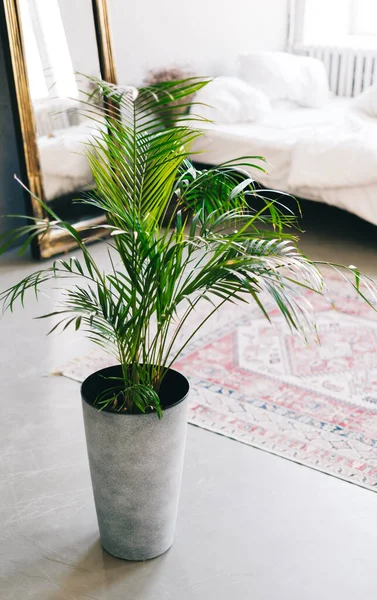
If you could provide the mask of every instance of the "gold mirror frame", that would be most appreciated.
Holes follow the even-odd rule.
[[[43,209],[35,197],[43,199],[44,195],[39,160],[34,116],[29,86],[19,4],[18,0],[3,0],[6,26],[7,30],[14,88],[17,104],[19,127],[21,131],[24,154],[24,165],[28,180],[27,184],[30,191],[31,212],[33,216],[43,219],[47,218]],[[109,19],[109,13],[107,0],[92,0],[93,14],[96,34],[101,76],[106,82],[117,83]],[[49,232],[38,240],[38,245],[33,248],[33,254],[38,258],[47,258],[74,248],[75,244],[69,236],[63,232]],[[84,233],[89,226],[105,224],[105,216],[101,216],[89,219],[85,219],[73,224],[76,228]],[[90,239],[97,239],[104,236],[105,230],[100,228],[90,233]]]

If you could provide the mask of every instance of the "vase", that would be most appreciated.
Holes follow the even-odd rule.
[[[161,555],[169,549],[173,542],[181,484],[187,425],[189,383],[183,375],[170,368],[162,382],[159,393],[164,414],[160,420],[154,412],[135,414],[100,410],[94,405],[95,399],[108,387],[114,386],[113,377],[121,377],[122,371],[120,365],[100,370],[91,375],[83,382],[81,391],[88,455],[96,509],[102,546],[107,552],[119,558],[136,561],[142,561]]]

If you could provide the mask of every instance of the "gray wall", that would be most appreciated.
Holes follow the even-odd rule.
[[[3,44],[0,42],[0,215],[11,214],[25,214],[26,210],[25,203],[25,195],[21,187],[14,179],[14,174],[17,174],[21,179],[22,175],[18,154],[15,126],[12,109],[10,92],[7,75]],[[22,219],[8,219],[0,218],[0,234],[12,228],[23,224]]]

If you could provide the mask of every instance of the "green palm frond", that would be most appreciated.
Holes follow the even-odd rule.
[[[193,127],[194,117],[185,114],[185,102],[175,108],[174,101],[190,96],[206,84],[207,80],[192,78],[183,81],[166,82],[139,89],[119,87],[94,80],[102,94],[110,103],[101,113],[88,102],[86,110],[96,132],[88,145],[87,154],[96,184],[96,191],[83,201],[103,210],[107,218],[109,267],[102,273],[78,230],[58,217],[50,207],[40,202],[50,221],[32,219],[29,224],[3,236],[0,242],[0,253],[26,235],[21,251],[37,236],[45,235],[50,229],[62,231],[71,236],[81,251],[82,257],[57,260],[49,267],[39,270],[0,294],[4,309],[13,310],[17,302],[23,303],[27,291],[32,289],[37,297],[41,286],[51,280],[64,280],[62,299],[55,311],[42,317],[55,319],[52,331],[73,328],[82,331],[95,343],[113,355],[122,367],[122,380],[109,383],[108,393],[97,398],[98,409],[154,411],[161,417],[159,389],[165,373],[193,337],[224,302],[251,302],[256,304],[268,320],[271,301],[279,309],[289,327],[304,336],[316,329],[313,314],[304,292],[308,289],[318,294],[325,294],[324,282],[316,264],[303,255],[297,247],[297,237],[285,229],[296,225],[296,215],[255,185],[249,170],[264,170],[262,157],[242,157],[210,169],[196,169],[189,159],[193,141],[201,134],[200,129]],[[377,286],[356,269],[335,265],[351,283],[357,293],[373,307],[377,304]],[[192,330],[188,325],[199,303],[207,303],[208,312]],[[161,225],[173,202],[173,207],[168,228]],[[72,281],[68,289],[66,278]]]

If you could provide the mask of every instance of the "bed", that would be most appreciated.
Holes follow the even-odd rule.
[[[34,110],[37,142],[45,199],[50,202],[61,197],[94,187],[94,182],[91,170],[86,156],[87,144],[93,136],[98,135],[100,130],[100,121],[95,122],[92,118],[85,117],[83,105],[77,100],[66,98],[47,98],[34,102]]]
[[[94,135],[94,128],[92,122],[84,123],[77,125],[55,130],[53,136],[42,136],[37,139],[40,163],[44,187],[44,195],[48,202],[65,195],[94,187],[94,182],[91,170],[85,153],[86,145]]]
[[[239,156],[254,155],[263,156],[267,161],[267,175],[250,169],[250,174],[267,188],[283,191],[305,199],[326,203],[347,210],[372,223],[377,225],[377,119],[359,109],[359,103],[352,98],[331,97],[328,93],[318,107],[301,106],[291,100],[269,100],[270,107],[263,115],[248,122],[234,122],[234,118],[224,119],[224,105],[217,111],[221,116],[220,122],[204,122],[200,124],[203,134],[194,144],[192,158],[203,164],[216,165]],[[216,116],[216,112],[210,114],[196,109],[196,113],[205,118]],[[373,93],[377,96],[377,88]]]

